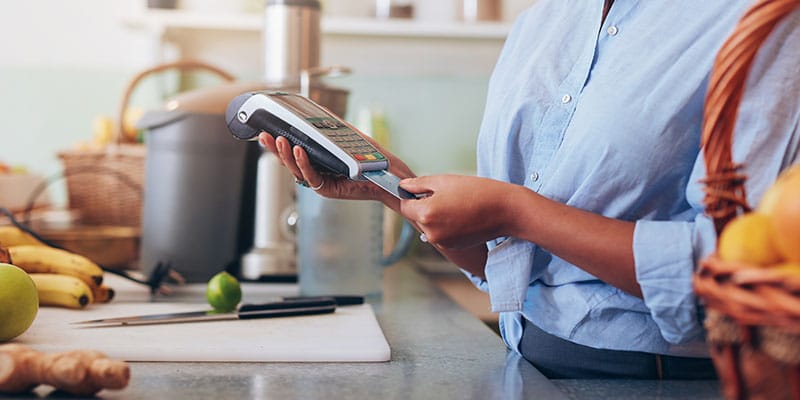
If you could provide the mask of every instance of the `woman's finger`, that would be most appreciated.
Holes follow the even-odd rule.
[[[261,132],[259,135],[259,143],[268,150],[277,155],[277,151],[275,143],[275,139],[269,134],[266,132]]]
[[[324,177],[317,172],[312,166],[306,152],[300,146],[295,146],[293,150],[293,155],[302,177],[308,183],[311,188],[316,188],[318,191],[324,184]]]
[[[298,166],[294,157],[291,145],[287,139],[283,137],[280,137],[275,140],[275,142],[279,157],[284,165],[288,168],[291,173],[299,180],[303,180],[303,175]]]
[[[399,212],[402,216],[409,220],[414,222],[420,230],[425,230],[425,216],[429,209],[429,204],[432,199],[430,195],[422,198],[416,199],[401,200]]]
[[[425,176],[410,178],[404,179],[400,182],[399,186],[408,191],[412,193],[422,194],[423,193],[429,193],[433,192],[430,180],[433,178]]]

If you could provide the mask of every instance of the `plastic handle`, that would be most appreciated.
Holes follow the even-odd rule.
[[[364,297],[356,295],[338,295],[336,296],[325,296],[303,297],[284,297],[283,299],[284,301],[297,300],[321,300],[333,298],[337,306],[342,306],[357,305],[364,304]]]
[[[117,141],[121,142],[125,134],[124,129],[124,114],[134,90],[141,81],[146,77],[150,75],[173,69],[181,71],[190,70],[204,70],[212,73],[218,76],[225,81],[231,82],[236,80],[235,76],[224,70],[213,65],[204,62],[193,60],[181,60],[173,62],[167,63],[154,66],[138,73],[132,79],[126,86],[124,90],[119,110],[117,125]]]
[[[319,297],[321,298],[298,299],[288,300],[259,304],[244,304],[239,307],[238,314],[239,319],[249,319],[279,317],[309,315],[329,313],[334,312],[337,305],[336,300],[331,297]]]
[[[248,121],[249,126],[265,131],[274,137],[282,136],[288,139],[292,146],[299,146],[305,150],[314,165],[339,175],[349,176],[349,170],[348,166],[321,145],[308,138],[308,136],[277,117],[264,110],[260,109],[253,112]]]
[[[307,152],[314,165],[330,172],[341,175],[349,176],[349,167],[321,145],[311,140],[308,136],[284,121],[263,109],[256,109],[249,117],[246,123],[242,123],[238,118],[239,108],[254,94],[246,93],[235,97],[228,105],[225,118],[230,132],[236,138],[242,140],[255,140],[261,131],[267,132],[274,137],[282,136],[287,138],[293,146],[299,146]]]

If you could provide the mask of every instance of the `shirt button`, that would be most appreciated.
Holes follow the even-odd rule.
[[[569,94],[565,94],[562,98],[561,100],[563,104],[569,103],[572,99],[572,98]]]
[[[609,27],[608,26],[607,31],[608,35],[613,36],[615,36],[619,31],[618,27],[613,25]]]
[[[530,178],[531,182],[537,182],[539,179],[539,174],[537,172],[533,172],[532,174],[531,172]]]

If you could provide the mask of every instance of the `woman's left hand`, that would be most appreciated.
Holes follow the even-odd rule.
[[[518,186],[499,181],[479,177],[456,175],[437,175],[406,179],[401,182],[401,187],[413,193],[427,193],[428,197],[412,200],[402,200],[399,212],[406,218],[413,221],[431,243],[447,248],[464,248],[482,244],[489,240],[509,234],[510,209],[512,204],[510,193],[511,189]]]
[[[390,194],[369,181],[363,180],[352,180],[344,176],[320,173],[313,167],[307,153],[300,146],[292,146],[288,140],[284,137],[273,138],[270,134],[263,132],[259,136],[260,144],[276,155],[281,163],[293,174],[298,183],[304,182],[320,195],[331,198],[361,200],[377,200],[393,206],[396,199]],[[364,137],[390,161],[391,172],[400,177],[414,176],[413,172],[398,158],[384,149],[370,137]]]

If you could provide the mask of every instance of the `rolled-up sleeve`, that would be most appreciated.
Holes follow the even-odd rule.
[[[488,282],[484,279],[465,270],[460,269],[477,288],[482,291],[488,293]]]
[[[482,279],[469,273],[466,274],[478,288],[488,293],[490,298],[492,312],[521,311],[528,287],[531,281],[532,259],[536,245],[530,242],[511,237],[512,238],[503,238],[497,242],[487,244],[489,249],[485,271],[486,279]]]
[[[716,240],[713,223],[705,214],[699,214],[695,220],[686,222],[674,221],[638,221],[635,226],[633,246],[637,279],[642,291],[645,303],[666,341],[677,344],[694,340],[703,335],[702,321],[698,318],[698,304],[692,288],[692,275],[699,260],[713,252]]]
[[[800,83],[797,77],[797,60],[800,55],[800,10],[797,10],[777,27],[763,45],[750,73],[746,90],[740,105],[732,151],[733,161],[744,166],[743,172],[747,178],[747,201],[752,206],[757,205],[763,194],[774,181],[780,172],[797,161],[800,150],[800,99],[797,95]],[[645,304],[649,309],[665,340],[674,343],[683,343],[692,340],[703,333],[702,324],[698,317],[697,302],[692,286],[692,275],[699,261],[713,252],[716,244],[716,235],[712,220],[702,213],[702,189],[699,182],[706,174],[700,153],[690,177],[687,189],[687,200],[698,213],[693,221],[638,221],[635,226],[633,247],[637,280],[641,287]]]

